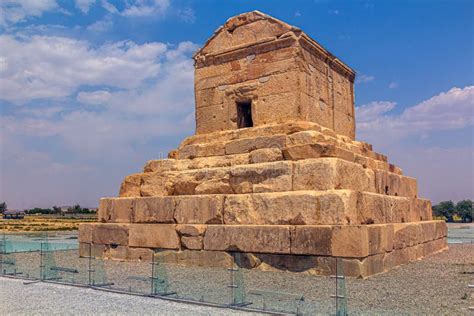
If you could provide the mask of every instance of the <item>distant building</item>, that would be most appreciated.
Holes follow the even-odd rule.
[[[3,219],[23,219],[25,216],[25,212],[20,210],[8,210],[3,213]]]

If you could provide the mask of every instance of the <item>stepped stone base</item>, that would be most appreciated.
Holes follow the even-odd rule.
[[[127,224],[101,223],[81,224],[79,240],[81,256],[96,256],[121,260],[150,260],[154,254],[169,263],[215,267],[229,267],[231,260],[231,254],[237,253],[244,257],[243,267],[267,270],[275,269],[326,275],[332,275],[334,271],[336,257],[343,258],[346,276],[365,277],[390,270],[394,267],[419,259],[447,248],[446,233],[446,224],[442,221],[423,221],[408,223],[359,225],[261,225],[177,224]]]

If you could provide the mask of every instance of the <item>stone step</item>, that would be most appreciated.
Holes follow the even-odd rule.
[[[252,224],[265,225],[279,225],[283,224],[300,225],[334,225],[395,223],[412,222],[432,219],[431,205],[429,200],[392,196],[349,190],[328,190],[326,191],[295,191],[271,193],[197,195],[193,196],[171,196],[128,198],[101,198],[99,205],[98,218],[100,222],[123,223],[159,223],[248,225]]]
[[[120,197],[184,195],[215,194],[231,194],[312,190],[349,189],[390,195],[417,198],[417,184],[415,179],[382,170],[373,170],[366,168],[359,164],[336,158],[329,157],[294,161],[281,161],[224,167],[162,172],[147,172],[126,177],[120,188]]]
[[[447,233],[445,221],[424,221],[410,223],[358,225],[202,225],[156,224],[128,224],[94,223],[81,224],[80,229],[79,242],[103,245],[123,246],[158,249],[185,249],[215,251],[234,251],[239,252],[325,256],[363,259],[373,255],[384,254],[445,238]]]
[[[441,251],[447,249],[447,238],[443,237],[401,249],[393,249],[392,251],[373,255],[363,258],[344,258],[327,256],[309,255],[253,253],[182,249],[178,250],[169,250],[157,252],[150,248],[146,248],[123,246],[113,246],[101,244],[94,244],[83,242],[79,243],[79,252],[82,257],[92,256],[118,260],[126,260],[151,262],[154,255],[156,262],[164,262],[168,264],[185,266],[213,268],[228,268],[233,266],[234,258],[240,256],[240,268],[267,271],[287,271],[305,273],[312,275],[326,275],[331,276],[336,274],[337,258],[342,264],[344,276],[349,277],[365,278],[379,273],[386,272],[400,265],[411,262]]]
[[[301,145],[316,143],[323,143],[335,146],[350,152],[353,154],[362,156],[374,160],[387,163],[387,157],[381,154],[372,151],[363,146],[357,145],[350,142],[345,142],[335,137],[328,136],[318,131],[311,130],[296,132],[290,135],[282,134],[277,134],[266,136],[257,136],[226,141],[213,141],[206,143],[202,143],[180,146],[176,151],[171,154],[172,158],[181,159],[192,159],[202,157],[209,157],[229,155],[249,153],[255,149],[270,148],[276,148],[283,149],[288,146]]]

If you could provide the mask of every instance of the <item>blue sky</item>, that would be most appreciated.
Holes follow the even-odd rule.
[[[375,149],[386,154],[409,175],[419,178],[420,196],[434,200],[473,198],[474,52],[474,1],[266,1],[70,0],[6,1],[0,3],[0,199],[13,208],[75,204],[96,206],[100,197],[117,195],[120,183],[125,175],[140,171],[147,160],[162,157],[185,137],[194,133],[193,66],[190,56],[227,18],[246,11],[259,10],[301,28],[325,47],[357,71],[356,94],[357,138],[374,144]]]

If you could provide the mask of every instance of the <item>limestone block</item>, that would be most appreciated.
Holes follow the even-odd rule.
[[[414,216],[417,216],[417,221],[428,221],[433,219],[432,214],[432,206],[430,200],[425,199],[421,199],[417,198],[419,199],[414,199],[414,204],[415,212]]]
[[[385,271],[385,254],[376,254],[363,259],[360,263],[360,274],[356,276],[358,277],[363,278],[366,278],[373,275],[381,273]]]
[[[265,192],[286,191],[291,190],[292,184],[292,162],[281,161],[281,162],[262,163],[249,165],[235,166],[231,167],[230,172],[230,184],[234,193],[254,193]]]
[[[92,233],[95,228],[98,224],[96,223],[81,223],[79,224],[79,228],[78,241],[81,243],[91,243],[92,241]]]
[[[254,150],[264,148],[276,148],[283,149],[286,145],[286,135],[274,135],[276,136],[263,137],[265,136],[260,137],[241,139],[227,142],[225,146],[225,154],[227,155],[231,154],[248,153]]]
[[[319,124],[322,126],[333,129],[333,110],[331,106],[323,98],[319,98],[312,97],[301,91],[300,95],[302,107],[306,106],[308,110],[307,115],[308,120]]]
[[[447,225],[446,225],[445,221],[441,220],[436,220],[435,223],[435,236],[438,238],[436,239],[446,237],[448,233]]]
[[[233,115],[234,109],[229,102],[225,102],[225,103],[213,105],[204,106],[196,109],[196,133],[207,133],[217,131],[221,131],[236,128],[235,121],[231,120]]]
[[[447,249],[448,245],[447,244],[447,239],[445,238],[441,238],[439,239],[433,240],[425,243],[421,245],[422,249],[423,256],[427,256],[441,251]]]
[[[417,196],[417,186],[416,179],[391,173],[381,170],[375,170],[375,182],[376,188],[378,193],[390,195],[402,196],[416,198]]]
[[[437,237],[435,232],[436,228],[436,222],[434,221],[425,221],[420,223],[421,234],[421,238],[420,242],[424,243],[440,238],[438,237]]]
[[[121,197],[136,197],[140,196],[140,190],[141,178],[142,174],[133,174],[126,177],[125,178],[121,185],[119,193],[120,198]]]
[[[320,158],[318,159],[311,159],[296,161],[294,162],[293,185],[293,190],[320,190],[343,189],[348,189],[360,191],[375,192],[374,182],[374,174],[372,170],[364,169],[361,165],[335,158]]]
[[[367,229],[369,246],[369,255],[384,254],[385,252],[389,252],[393,250],[394,242],[393,244],[394,234],[393,224],[376,224],[374,225],[367,225]]]
[[[160,173],[168,171],[179,171],[189,169],[189,166],[191,162],[190,160],[186,160],[182,159],[183,160],[171,159],[161,159],[159,160],[152,160],[148,161],[144,167],[144,172],[158,172]]]
[[[170,191],[172,191],[172,187],[175,175],[173,172],[167,172],[163,173],[155,172],[150,172],[142,174],[142,182],[140,186],[140,195],[144,197],[153,196],[163,196],[170,195]]]
[[[358,258],[367,257],[369,254],[369,242],[367,226],[357,225],[347,225],[345,226],[334,226],[333,231],[331,244],[332,246],[331,251],[333,256],[340,257],[354,257]]]
[[[239,154],[220,156],[216,156],[197,158],[190,160],[189,169],[198,169],[220,167],[226,167],[236,165],[249,164],[249,156],[248,152],[243,154]]]
[[[213,193],[217,194],[230,193],[232,192],[229,182],[229,168],[209,168],[205,169],[184,171],[177,174],[175,176],[172,180],[172,187],[170,191],[170,195],[182,195],[205,194],[209,194]]]
[[[176,225],[176,230],[180,236],[188,236],[192,237],[203,236],[207,227],[207,225],[193,224],[194,225],[186,224],[180,224]]]
[[[239,195],[230,195],[226,198],[224,208],[224,223],[229,224],[316,224],[318,215],[317,213],[318,203],[317,197],[311,192],[286,192],[282,193],[245,194]]]
[[[105,223],[105,222],[114,223],[129,223],[134,221],[134,217],[133,210],[135,203],[135,198],[101,198],[99,203],[98,218],[99,221]]]
[[[80,257],[89,258],[89,257],[96,258],[102,258],[104,254],[106,246],[104,245],[95,244],[87,243],[79,243],[79,255]]]
[[[176,197],[176,206],[174,215],[176,223],[181,224],[215,224],[222,223],[223,219],[223,211],[224,197],[220,195],[203,195],[201,196],[184,196]]]
[[[181,245],[186,249],[200,250],[203,249],[203,237],[201,236],[192,237],[190,236],[185,236],[181,237]]]
[[[325,135],[318,131],[314,130],[304,130],[306,131],[302,131],[294,133],[288,136],[288,140],[287,144],[288,146],[297,145],[304,145],[308,144],[317,143],[336,144],[335,140]]]
[[[283,157],[281,149],[277,148],[260,148],[262,149],[257,149],[250,152],[249,158],[249,162],[252,164],[258,163],[271,162],[283,160]]]
[[[173,249],[179,249],[180,245],[178,234],[176,232],[174,224],[130,224],[130,233],[129,246],[132,247],[156,248]]]
[[[313,143],[311,144],[288,146],[283,150],[284,156],[286,160],[296,160],[316,158],[325,157],[334,157],[343,159],[352,162],[356,160],[353,153],[349,151],[333,145],[324,143]]]
[[[270,193],[230,195],[226,197],[224,207],[224,223],[229,224],[245,224],[280,225],[284,224],[299,225],[312,225],[343,224],[356,223],[357,216],[356,199],[357,196],[355,192],[346,190],[336,190],[332,191],[302,191]]]
[[[142,198],[138,198],[135,200],[134,213],[134,223],[174,223],[174,216],[175,202],[173,197],[144,197]]]
[[[93,226],[92,235],[92,241],[94,244],[117,245],[122,245],[124,246],[128,245],[129,233],[129,224],[117,224],[107,223],[105,224],[98,224]]]
[[[357,223],[364,224],[369,224],[396,223],[406,222],[411,208],[411,203],[410,198],[389,196],[375,193],[361,192],[358,195],[357,207],[358,213]]]
[[[408,247],[414,246],[422,242],[422,234],[420,224],[420,222],[416,222],[412,223],[397,223],[393,224],[394,228],[394,249],[402,249]]]
[[[199,144],[189,145],[185,146],[179,149],[177,155],[178,159],[192,159],[198,157],[221,156],[226,154],[223,144],[219,142],[213,143]]]
[[[231,251],[253,252],[260,253],[290,253],[290,226],[261,226],[257,225],[253,226],[248,225],[209,225],[204,238],[204,250]]]
[[[305,226],[297,226],[292,230],[291,239],[291,254],[312,255],[324,255],[328,256],[332,255],[332,226]]]
[[[334,113],[334,130],[337,134],[341,134],[349,137],[352,139],[356,138],[355,137],[355,124],[354,117],[350,115],[348,115],[337,110],[335,110]]]
[[[270,123],[278,123],[290,120],[304,120],[303,115],[299,109],[299,93],[295,91],[289,92],[264,96],[257,99],[252,104],[255,113],[252,117],[254,126],[258,126]]]

